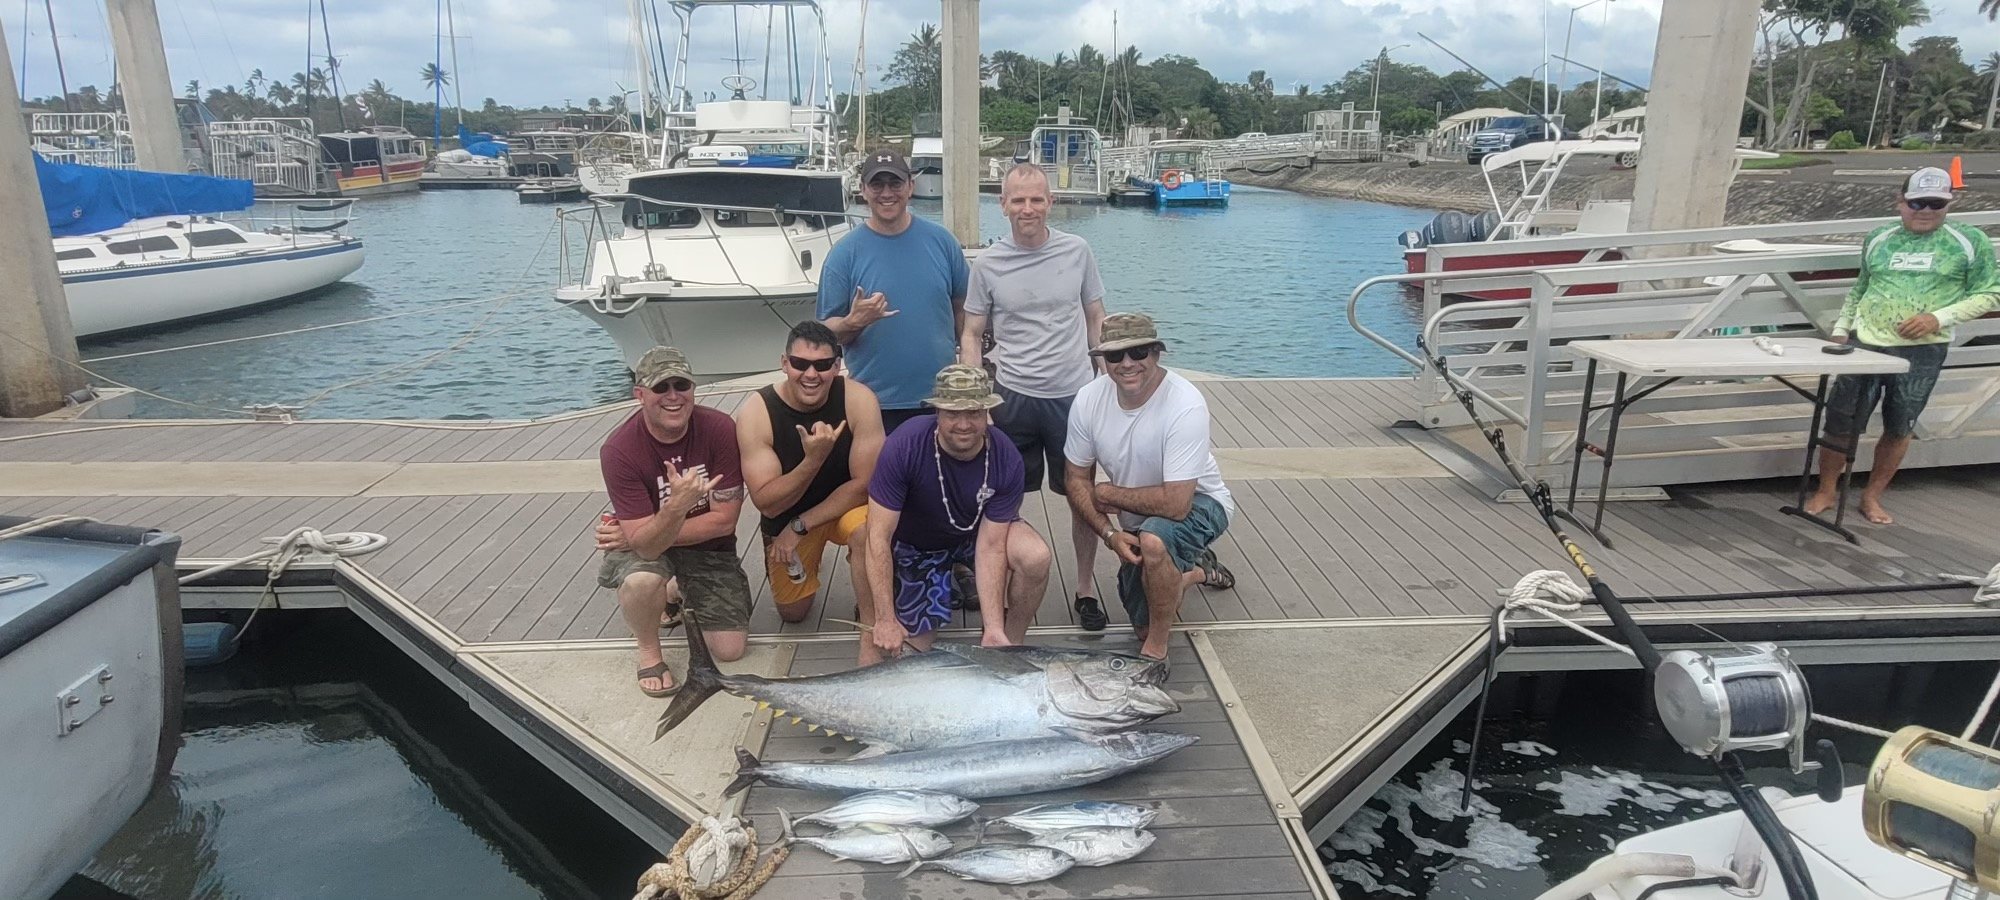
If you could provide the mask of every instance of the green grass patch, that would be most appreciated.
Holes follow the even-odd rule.
[[[1742,165],[1742,169],[1755,170],[1786,169],[1807,166],[1828,164],[1832,160],[1822,157],[1786,153],[1774,158],[1762,158],[1745,160]]]

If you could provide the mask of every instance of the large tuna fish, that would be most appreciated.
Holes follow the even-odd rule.
[[[1113,653],[1047,649],[1000,650],[961,645],[906,656],[874,666],[818,676],[779,678],[724,674],[715,668],[699,627],[690,620],[684,625],[691,653],[686,683],[658,722],[656,738],[681,722],[708,697],[721,690],[750,699],[797,723],[870,744],[869,754],[957,746],[992,741],[1040,738],[1072,733],[1106,735],[1136,727],[1180,708],[1163,687],[1166,663]]]
[[[953,747],[851,757],[840,760],[763,763],[745,749],[738,748],[739,771],[724,793],[729,797],[759,780],[778,786],[837,793],[883,790],[929,790],[975,799],[1080,787],[1147,765],[1197,741],[1196,736],[1161,732],[1130,732],[1121,734],[1000,741]]]

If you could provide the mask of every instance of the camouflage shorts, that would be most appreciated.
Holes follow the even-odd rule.
[[[722,631],[745,630],[749,624],[752,600],[747,578],[735,553],[728,551],[672,548],[656,560],[646,560],[628,551],[609,551],[605,553],[598,577],[599,586],[616,590],[632,573],[645,572],[667,579],[677,579],[686,612],[703,628]]]

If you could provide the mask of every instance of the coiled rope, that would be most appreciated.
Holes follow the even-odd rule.
[[[309,553],[344,558],[358,556],[378,551],[387,545],[389,539],[384,535],[368,532],[340,532],[326,534],[312,528],[300,527],[283,537],[265,537],[261,541],[274,546],[218,564],[178,579],[178,584],[185,585],[223,571],[260,562],[265,565],[267,576],[257,602],[237,634],[247,632],[258,613],[275,599],[276,582],[291,565]]]
[[[720,819],[710,816],[685,831],[670,853],[667,861],[652,866],[639,877],[634,900],[746,900],[760,890],[789,856],[789,847],[776,847],[758,865],[758,842],[755,828],[737,818]]]

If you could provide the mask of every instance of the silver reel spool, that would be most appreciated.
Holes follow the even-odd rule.
[[[1805,760],[1807,730],[1811,712],[1809,691],[1800,670],[1785,651],[1774,644],[1757,643],[1735,651],[1705,652],[1681,650],[1664,653],[1654,673],[1654,696],[1659,715],[1669,734],[1689,753],[1714,760],[1734,751],[1789,750],[1791,769],[1798,774],[1818,766]]]

